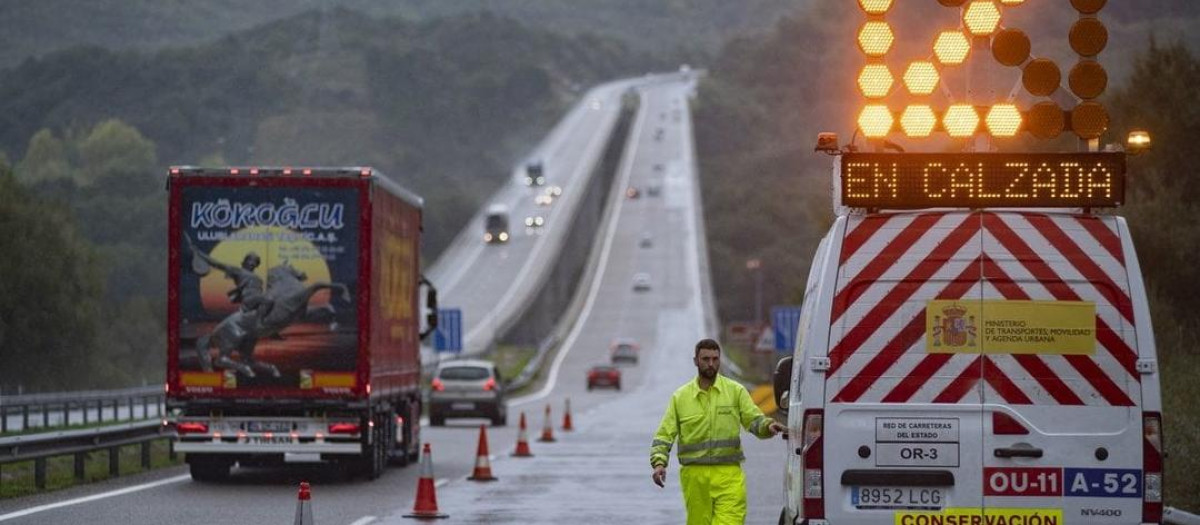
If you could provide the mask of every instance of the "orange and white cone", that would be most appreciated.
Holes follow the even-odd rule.
[[[294,525],[314,525],[313,515],[311,505],[311,494],[309,482],[301,482],[299,487],[298,500],[295,514]]]
[[[515,451],[512,455],[514,457],[533,457],[529,446],[525,413],[523,411],[520,418],[518,438]]]
[[[428,519],[448,518],[449,516],[438,511],[431,453],[431,445],[425,442],[421,460],[421,473],[418,484],[416,498],[412,513],[403,516],[407,518]]]
[[[481,425],[475,465],[473,474],[466,479],[474,481],[494,481],[499,480],[492,473],[490,463],[487,438],[485,425]]]
[[[570,402],[569,398],[566,398],[565,403],[565,409],[563,422],[562,426],[562,430],[566,432],[570,432],[574,430],[572,422],[570,407]]]
[[[550,404],[547,404],[545,409],[544,426],[542,434],[538,441],[541,442],[555,442],[556,440],[553,435],[553,430],[551,422],[551,408]]]

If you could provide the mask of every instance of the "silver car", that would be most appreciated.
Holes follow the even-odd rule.
[[[442,426],[448,417],[477,417],[490,419],[495,426],[507,425],[506,386],[493,362],[482,360],[456,360],[440,364],[431,381],[428,416],[432,426]]]

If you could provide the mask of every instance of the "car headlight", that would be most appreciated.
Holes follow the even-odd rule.
[[[509,236],[507,232],[501,232],[499,235],[499,240],[503,242],[508,240]]]

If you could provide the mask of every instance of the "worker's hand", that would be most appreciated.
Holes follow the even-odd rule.
[[[659,466],[654,468],[652,478],[655,484],[661,487],[665,487],[665,480],[666,472],[665,467]]]
[[[786,428],[781,423],[772,421],[769,425],[769,429],[771,436],[775,436],[777,434],[781,433],[786,432]]]

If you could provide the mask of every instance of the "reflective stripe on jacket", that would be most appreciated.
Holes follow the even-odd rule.
[[[719,374],[707,392],[700,388],[697,380],[690,381],[675,391],[671,397],[651,446],[651,466],[667,466],[672,445],[678,440],[677,456],[681,465],[737,464],[745,459],[741,448],[740,433],[741,427],[760,438],[770,437],[770,421],[754,403],[744,386]]]

